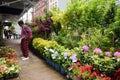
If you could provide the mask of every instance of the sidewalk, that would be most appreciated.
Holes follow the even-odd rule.
[[[20,73],[18,78],[12,79],[9,80],[65,80],[67,79],[58,72],[45,63],[44,60],[41,59],[36,56],[32,53],[30,51],[30,56],[29,60],[26,60],[24,61],[21,59],[22,53],[20,49],[20,41],[19,39],[17,40],[6,40],[7,45],[11,47],[16,50],[18,60],[21,67]]]

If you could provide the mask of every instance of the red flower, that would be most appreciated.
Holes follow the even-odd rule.
[[[82,77],[79,73],[76,77],[80,79],[82,78]]]
[[[98,70],[94,71],[99,75],[100,75],[100,72]]]
[[[105,77],[107,78],[103,78],[102,80],[111,80],[111,78],[109,77]]]
[[[81,66],[80,69],[82,73],[86,71],[85,66]]]
[[[73,68],[74,69],[78,68],[78,66],[76,65],[74,65]]]
[[[68,68],[71,67],[69,63],[67,66]]]
[[[97,72],[94,71],[91,75],[92,77],[96,77],[97,76]]]
[[[97,78],[102,79],[102,77],[98,75]]]
[[[81,66],[80,62],[76,62],[76,64],[80,67]]]
[[[118,68],[115,72],[113,79],[114,80],[120,80],[120,68]]]
[[[82,72],[89,71],[91,74],[93,70],[93,66],[89,65],[85,66],[81,66],[81,68]]]
[[[13,63],[12,62],[12,60],[11,62],[10,60],[5,63],[8,64],[8,65]]]
[[[0,73],[3,73],[5,70],[6,66],[2,65],[0,67]]]
[[[18,62],[17,58],[15,57],[14,56],[11,60],[16,63]]]

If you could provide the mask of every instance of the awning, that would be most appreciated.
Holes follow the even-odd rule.
[[[40,0],[0,0],[0,20],[2,20],[2,21],[7,19],[14,20],[18,18],[33,6],[34,6],[34,4],[38,1]]]

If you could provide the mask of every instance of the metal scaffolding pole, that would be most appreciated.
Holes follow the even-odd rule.
[[[7,2],[1,4],[0,6],[2,6],[9,5],[20,1],[22,0],[17,0],[9,2],[5,3]]]

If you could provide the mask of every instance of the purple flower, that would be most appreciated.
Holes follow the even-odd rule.
[[[66,51],[64,54],[64,58],[67,59],[68,55],[68,53]]]
[[[84,45],[82,48],[83,50],[87,52],[89,48],[87,45]]]
[[[106,52],[105,55],[109,57],[111,56],[110,52]]]
[[[93,52],[93,53],[97,53],[98,54],[102,53],[102,50],[99,48],[95,48]]]
[[[115,58],[116,57],[120,57],[120,51],[119,53],[118,51],[114,53]]]
[[[72,61],[73,62],[77,62],[77,57],[75,56],[77,56],[74,52],[74,55],[73,53],[71,57]]]

